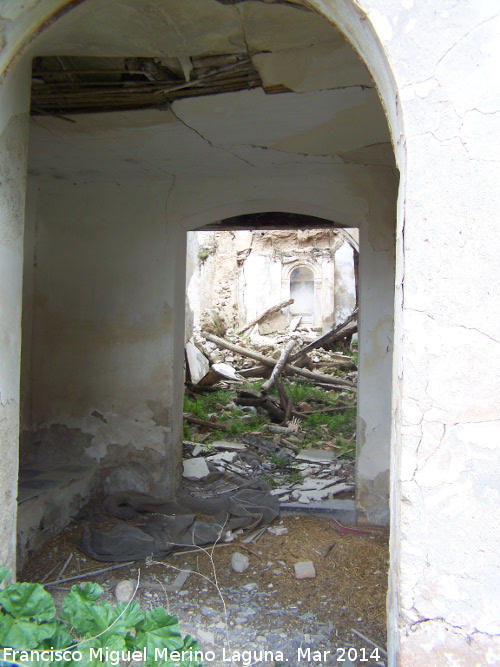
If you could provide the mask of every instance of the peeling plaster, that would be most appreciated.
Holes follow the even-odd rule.
[[[470,633],[441,619],[420,621],[402,635],[401,640],[401,660],[405,667],[419,667],[424,664],[428,667],[478,667],[497,666],[500,661],[500,637],[478,632]]]

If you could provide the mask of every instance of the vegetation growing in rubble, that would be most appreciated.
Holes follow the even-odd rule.
[[[304,427],[308,432],[305,443],[313,445],[319,440],[329,442],[335,445],[335,450],[339,458],[355,459],[355,447],[354,436],[356,429],[356,408],[350,408],[341,413],[336,413],[330,414],[320,413],[309,415],[303,423]]]
[[[212,415],[216,415],[217,421],[227,422],[225,430],[211,430],[204,442],[209,443],[214,440],[224,439],[228,437],[235,438],[246,432],[258,431],[267,421],[264,416],[252,415],[241,422],[246,413],[236,406],[227,408],[232,402],[234,397],[230,390],[221,390],[216,392],[208,392],[200,395],[194,399],[186,396],[184,400],[184,412],[202,420],[209,421]],[[196,439],[192,428],[185,422],[183,430],[184,438],[191,440]]]
[[[295,404],[308,403],[310,409],[318,412],[306,416],[301,425],[301,431],[306,433],[302,447],[314,446],[330,444],[340,458],[355,459],[356,407],[350,407],[341,412],[327,413],[319,411],[333,407],[341,407],[352,402],[352,398],[340,397],[337,392],[325,390],[307,382],[285,380],[284,385],[287,393],[293,400]],[[241,420],[246,414],[233,403],[235,395],[233,390],[221,390],[201,394],[195,398],[184,397],[184,412],[200,419],[208,421],[212,415],[216,415],[217,421],[226,422],[226,430],[212,430],[206,434],[203,440],[205,444],[228,437],[236,439],[246,432],[258,431],[270,420],[264,416],[254,415]],[[196,430],[184,423],[184,439],[197,440]],[[264,380],[246,381],[242,387],[258,391],[263,384]],[[276,390],[273,386],[268,394],[277,396]]]

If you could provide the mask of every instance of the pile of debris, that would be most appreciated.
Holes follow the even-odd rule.
[[[280,512],[295,508],[295,502],[305,505],[319,501],[331,500],[339,494],[348,494],[354,492],[354,460],[338,460],[335,453],[327,450],[305,449],[297,453],[288,445],[265,438],[257,434],[250,433],[241,435],[241,442],[216,441],[207,446],[184,440],[183,475],[186,487],[191,495],[206,498],[208,485],[214,494],[233,491],[247,484],[249,480],[262,479],[272,480],[268,491],[281,503]],[[298,439],[294,430],[283,428],[284,441],[291,437]],[[269,424],[268,429],[280,428]]]
[[[333,501],[338,494],[349,495],[354,491],[354,461],[338,458],[339,450],[345,455],[345,448],[338,445],[322,420],[355,409],[357,368],[352,356],[327,349],[357,332],[357,310],[344,322],[319,338],[309,330],[297,330],[297,323],[287,331],[268,336],[258,335],[256,328],[260,321],[290,303],[285,302],[270,310],[239,332],[225,331],[224,338],[207,331],[200,332],[186,347],[188,373],[186,395],[195,401],[203,393],[231,387],[232,400],[204,418],[185,412],[184,419],[195,433],[192,440],[184,440],[183,474],[191,494],[206,493],[196,486],[223,477],[222,487],[224,491],[234,490],[251,480],[264,478],[270,482],[270,493],[279,500],[282,513],[288,507]],[[293,401],[287,382],[290,376],[322,390],[325,397],[335,394],[335,400]],[[254,424],[257,417],[261,419],[257,429],[242,432],[232,441],[233,425]],[[323,438],[306,426],[306,419],[313,415],[318,417]],[[250,388],[248,378],[266,380],[257,388]],[[347,440],[352,458],[355,436],[353,431]],[[249,328],[254,330],[252,335],[242,337]],[[274,384],[278,396],[269,394]],[[210,443],[215,431],[218,439]]]
[[[357,332],[357,309],[347,320],[327,333],[304,344],[306,336],[313,333],[309,330],[289,330],[273,336],[264,336],[254,333],[246,338],[241,337],[247,327],[237,334],[227,331],[224,339],[205,330],[198,335],[196,341],[192,337],[186,347],[187,369],[187,391],[193,396],[225,383],[244,382],[245,378],[268,378],[258,392],[241,392],[239,405],[265,408],[274,423],[285,423],[293,417],[303,419],[304,411],[296,410],[282,383],[279,376],[293,376],[329,390],[341,391],[348,396],[356,396],[357,368],[351,356],[331,351],[331,346],[340,341],[350,340],[353,334]],[[279,401],[270,398],[267,393],[274,383],[278,392]],[[274,310],[270,309],[257,320],[249,325],[254,330],[259,321]],[[280,308],[291,302],[285,302],[274,308]]]

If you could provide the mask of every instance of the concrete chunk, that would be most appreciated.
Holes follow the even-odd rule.
[[[222,462],[229,463],[233,462],[237,458],[237,453],[232,451],[222,451],[215,454],[209,456],[205,459],[213,463],[218,463]]]
[[[190,479],[201,479],[209,475],[210,471],[204,458],[192,458],[194,459],[183,460],[183,477]]]
[[[296,579],[312,579],[316,577],[316,573],[314,565],[312,561],[307,561],[303,562],[299,562],[294,564],[295,574]]]
[[[224,440],[215,441],[211,444],[215,449],[219,449],[233,451],[241,451],[246,449],[246,447],[243,443]]]
[[[313,449],[308,449],[306,450],[302,450],[296,457],[297,461],[298,460],[308,461],[318,463],[330,463],[331,461],[336,459],[336,454],[330,451]]]
[[[250,564],[249,559],[246,555],[240,553],[240,552],[236,552],[232,554],[231,564],[232,568],[235,572],[239,573],[243,573],[248,569]]]
[[[192,381],[196,384],[209,372],[209,361],[195,345],[191,338],[186,345],[186,354]]]

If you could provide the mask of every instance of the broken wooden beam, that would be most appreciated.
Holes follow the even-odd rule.
[[[351,382],[330,376],[311,372],[290,364],[285,364],[284,368],[284,372],[289,375],[296,374],[311,380],[315,382],[319,382],[330,385],[333,387],[356,392],[356,386]],[[266,365],[274,367],[278,361],[258,353],[232,344],[222,339],[207,332],[201,332],[205,338],[219,346],[246,357],[252,358]]]
[[[213,429],[221,430],[225,431],[228,428],[221,422],[213,422],[196,418],[189,415],[184,414],[183,417],[184,421],[197,425],[207,427]]]
[[[257,318],[243,328],[238,331],[239,336],[240,335],[262,321],[269,316],[277,312],[283,308],[288,306],[295,302],[293,298],[288,300],[280,303],[268,309]]]
[[[297,413],[304,416],[308,416],[314,414],[321,414],[319,413],[329,414],[337,412],[344,412],[349,409],[356,408],[356,404],[350,404],[352,405],[340,406],[332,407],[323,409],[315,410],[310,410],[299,412]]]
[[[290,362],[296,361],[312,350],[340,339],[355,332],[353,327],[348,326],[358,318],[358,309],[356,309],[346,320],[304,347],[295,353],[290,358]]]
[[[269,389],[275,382],[281,373],[284,366],[290,354],[297,343],[296,339],[291,339],[283,351],[274,368],[270,378],[263,384],[260,390],[261,394],[266,394]]]

